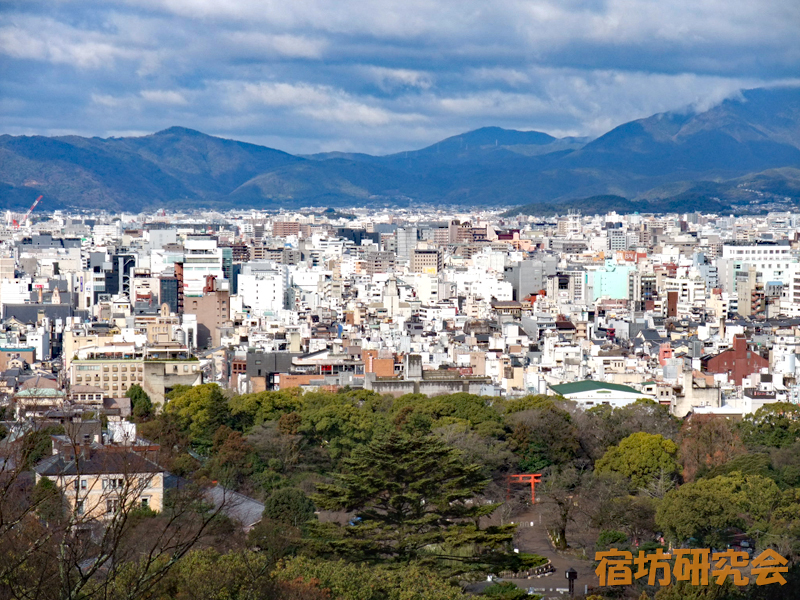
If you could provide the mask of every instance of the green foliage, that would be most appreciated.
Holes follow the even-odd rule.
[[[448,426],[439,428],[433,431],[433,434],[461,452],[467,462],[481,465],[484,473],[488,477],[499,472],[507,472],[516,461],[514,454],[510,451],[508,442],[504,440],[499,440],[491,436],[484,436],[472,430],[465,424],[453,424]],[[414,430],[409,431],[413,436]]]
[[[624,407],[614,408],[605,405],[597,406],[576,415],[576,423],[581,435],[581,445],[592,460],[599,460],[610,446],[618,445],[623,439],[634,433],[641,432],[652,434],[659,434],[668,439],[677,439],[679,427],[678,421],[669,414],[668,408],[648,399],[638,399],[634,403]]]
[[[782,487],[800,487],[800,442],[796,442],[790,446],[778,449],[773,449],[771,453],[771,469],[777,476],[777,480]]]
[[[182,395],[186,392],[190,390],[193,386],[181,384],[177,384],[171,388],[170,391],[165,394],[165,399],[167,402],[176,398]]]
[[[505,405],[505,414],[508,415],[518,412],[534,409],[540,409],[547,408],[554,405],[557,399],[563,399],[558,396],[551,396],[538,394],[525,396],[521,398],[508,401]]]
[[[628,536],[623,532],[615,530],[603,530],[598,537],[596,545],[597,550],[606,550],[613,547],[620,549],[624,548],[628,546]]]
[[[401,396],[393,402],[391,410],[394,417],[401,413],[423,415],[429,419],[432,428],[444,427],[455,424],[463,424],[483,435],[493,435],[497,437],[503,436],[502,419],[497,411],[491,404],[493,399],[466,393],[454,394],[430,397],[413,395]]]
[[[728,538],[728,530],[735,528],[746,529],[756,536],[770,529],[772,518],[787,499],[781,492],[773,480],[756,475],[745,476],[735,471],[731,475],[699,480],[686,484],[666,495],[658,508],[656,520],[669,539],[682,542],[691,538],[696,540],[698,546],[724,547]]]
[[[46,522],[54,522],[60,520],[64,515],[66,511],[66,504],[61,492],[56,484],[50,479],[46,477],[42,477],[35,485],[31,497],[31,502],[34,507],[39,518]]]
[[[145,596],[154,600],[171,600],[175,599],[198,600],[330,600],[330,596],[320,588],[314,580],[304,583],[293,581],[278,581],[272,574],[274,563],[268,554],[252,551],[234,551],[223,554],[213,549],[194,550],[180,559],[164,578]],[[130,580],[134,581],[137,576],[133,564],[118,575],[115,587],[119,592],[118,597],[126,599]]]
[[[64,434],[64,429],[61,425],[56,427],[47,427],[40,430],[32,431],[23,436],[21,450],[21,458],[22,466],[26,469],[30,469],[43,458],[52,454],[52,446],[51,435],[55,435]]]
[[[301,410],[303,403],[303,398],[298,388],[287,390],[271,391],[233,396],[229,403],[229,408],[239,430],[246,431],[267,421],[277,420],[286,414]]]
[[[763,406],[753,414],[747,415],[741,422],[739,428],[744,442],[749,449],[756,450],[787,447],[800,440],[800,407],[790,403],[774,403]]]
[[[274,491],[265,501],[265,506],[262,517],[281,523],[295,527],[299,527],[314,517],[315,509],[313,501],[300,490],[293,488],[282,488]]]
[[[359,400],[348,395],[323,393],[308,393],[303,396],[306,405],[301,414],[302,420],[300,431],[317,443],[324,445],[332,458],[337,459],[347,455],[355,448],[372,440],[375,435],[388,430],[390,425],[386,414],[375,410],[376,406],[370,403],[362,405]]]
[[[206,466],[206,470],[210,478],[218,481],[225,487],[236,489],[240,489],[248,482],[248,478],[253,474],[257,459],[254,448],[250,445],[240,432],[231,430],[227,425],[222,425],[214,432],[211,457]]]
[[[348,511],[355,514],[347,527],[327,524],[313,528],[314,536],[337,553],[353,560],[402,564],[417,563],[448,573],[461,573],[477,568],[499,568],[509,559],[504,551],[511,540],[514,525],[481,529],[476,525],[479,519],[494,512],[498,505],[478,502],[476,498],[488,484],[479,465],[464,464],[459,452],[433,437],[416,438],[400,432],[393,432],[354,450],[352,457],[343,460],[344,472],[337,474],[335,483],[320,485],[314,503],[323,509]]]
[[[523,472],[530,473],[537,472],[551,465],[566,465],[578,456],[580,449],[577,430],[569,413],[551,403],[544,403],[541,408],[527,410],[510,415],[509,419],[512,429],[513,450],[520,458],[519,467]]]
[[[659,434],[649,434],[642,431],[631,435],[622,440],[618,446],[612,446],[596,464],[595,468],[598,473],[618,473],[631,480],[633,488],[643,488],[649,485],[662,474],[668,478],[677,475],[679,468],[676,458],[678,450],[677,446],[672,440],[666,439]]]
[[[214,435],[219,427],[230,423],[230,413],[227,405],[227,401],[220,387],[213,382],[192,387],[181,386],[181,391],[173,390],[170,394],[170,399],[164,410],[177,416],[182,429],[186,431],[192,444],[201,449],[209,449],[212,445]]]
[[[325,560],[298,557],[280,562],[275,572],[276,577],[282,581],[318,582],[321,588],[330,590],[331,596],[337,600],[459,600],[465,597],[460,587],[444,578],[438,573],[417,565],[400,565],[393,567],[349,563],[342,560]]]
[[[151,417],[154,412],[154,407],[148,394],[138,384],[134,384],[127,390],[126,395],[131,401],[131,408],[133,417],[137,420],[145,420]]]
[[[486,587],[481,594],[494,600],[529,600],[532,598],[541,598],[541,595],[529,595],[527,590],[522,589],[512,582],[498,582]]]
[[[711,469],[704,475],[707,478],[711,478],[721,475],[728,475],[736,471],[746,475],[759,475],[766,478],[777,480],[779,474],[772,469],[772,461],[770,455],[763,453],[756,454],[748,454],[737,456],[723,465],[718,466]]]

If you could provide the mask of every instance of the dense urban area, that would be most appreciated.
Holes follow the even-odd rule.
[[[576,596],[588,598],[762,600],[800,598],[800,390],[796,352],[800,343],[800,214],[782,213],[739,217],[699,213],[527,216],[484,209],[328,209],[300,211],[158,212],[147,214],[9,213],[0,234],[0,599],[242,599],[447,600],[473,595],[500,600],[562,597],[572,577]],[[630,585],[608,585],[595,554],[613,550],[632,554],[700,549],[743,557],[745,584],[725,575],[700,585],[668,561],[663,584],[636,567]],[[772,583],[761,585],[765,557],[777,555]]]

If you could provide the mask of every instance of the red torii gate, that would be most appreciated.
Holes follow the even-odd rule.
[[[511,475],[507,475],[507,500],[510,500],[511,488],[511,483],[530,483],[531,489],[531,503],[535,505],[535,484],[541,481],[541,474],[513,474]]]

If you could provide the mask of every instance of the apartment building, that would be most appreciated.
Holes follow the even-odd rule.
[[[410,271],[416,273],[437,274],[442,270],[443,264],[443,260],[442,253],[436,249],[414,249],[411,254]]]
[[[108,447],[95,448],[90,444],[80,445],[76,456],[64,451],[60,452],[41,461],[35,468],[36,483],[45,477],[54,482],[61,491],[72,513],[80,519],[90,520],[99,519],[106,520],[133,506],[141,506],[159,512],[163,509],[164,493],[164,470],[160,466],[141,455],[126,448]]]
[[[186,348],[176,343],[170,343],[138,348],[132,344],[118,344],[101,347],[88,347],[77,351],[78,358],[71,362],[69,373],[70,385],[89,385],[100,388],[110,397],[122,397],[134,383],[143,388],[154,404],[163,404],[166,393],[176,385],[198,385],[202,383],[202,373],[198,359],[191,356]]]

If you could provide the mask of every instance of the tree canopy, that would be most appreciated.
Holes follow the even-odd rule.
[[[346,526],[317,527],[316,534],[340,554],[356,560],[376,562],[425,565],[448,572],[464,572],[477,565],[500,565],[509,557],[505,554],[514,530],[513,526],[478,528],[478,520],[493,513],[498,505],[482,501],[480,495],[488,483],[479,465],[464,463],[459,452],[433,436],[415,438],[401,432],[392,432],[354,450],[351,457],[343,460],[344,471],[336,475],[334,483],[321,485],[313,501],[323,509],[347,511],[353,515]]]
[[[596,463],[595,467],[598,473],[619,473],[630,480],[634,488],[643,488],[647,486],[660,476],[672,477],[678,473],[679,467],[677,460],[678,447],[672,440],[664,438],[661,434],[651,434],[644,432],[638,432],[628,436],[616,446],[609,448],[602,458]]]

